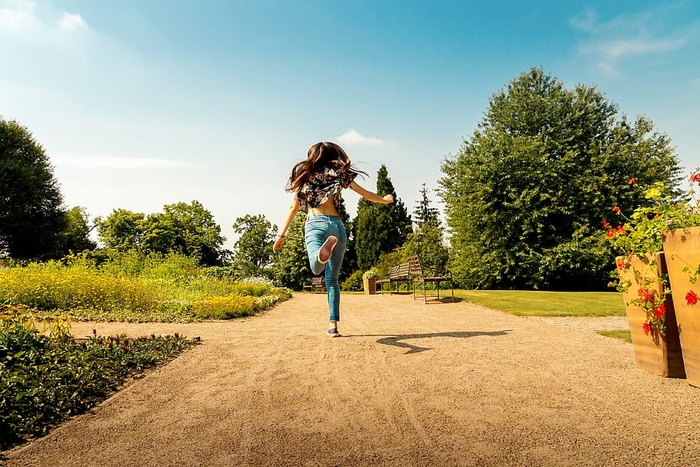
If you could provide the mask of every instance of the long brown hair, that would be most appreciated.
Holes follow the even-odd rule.
[[[325,168],[333,168],[341,177],[348,173],[353,173],[363,175],[367,174],[353,167],[351,162],[345,151],[337,144],[330,142],[320,142],[311,146],[308,151],[306,160],[296,163],[292,169],[291,175],[286,187],[287,191],[294,192],[298,190],[308,179],[311,173],[319,172]]]

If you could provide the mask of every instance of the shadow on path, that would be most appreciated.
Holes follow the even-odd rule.
[[[346,335],[343,337],[382,337],[376,341],[380,344],[404,348],[408,349],[407,354],[423,352],[431,349],[431,348],[414,345],[404,341],[412,339],[422,339],[447,337],[452,338],[468,338],[480,336],[489,336],[493,337],[504,336],[513,330],[504,330],[500,331],[487,332],[483,331],[465,331],[443,332],[416,334],[404,334],[393,336],[389,336],[373,334],[357,335]]]

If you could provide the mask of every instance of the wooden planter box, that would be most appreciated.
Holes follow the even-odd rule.
[[[638,297],[638,291],[640,287],[645,287],[659,294],[663,292],[663,287],[660,276],[666,273],[666,265],[663,252],[647,256],[649,261],[645,262],[636,257],[618,257],[616,262],[627,261],[630,266],[620,271],[620,281],[630,280],[631,284],[627,291],[623,293],[636,362],[639,367],[653,374],[665,377],[681,378],[685,377],[685,371],[673,301],[671,295],[667,296],[664,303],[666,310],[665,320],[666,328],[666,333],[663,338],[652,333],[648,335],[644,333],[643,326],[646,316],[644,311],[637,306],[630,303]]]
[[[373,278],[369,279],[363,278],[364,293],[368,295],[372,295],[376,294],[376,278]]]
[[[688,383],[694,386],[700,387],[700,303],[693,305],[687,304],[686,295],[691,290],[700,296],[700,278],[695,284],[691,283],[692,272],[696,270],[700,264],[700,227],[695,227],[664,232],[664,238],[663,242],[670,283],[678,325],[680,340]],[[682,271],[689,267],[691,271]]]

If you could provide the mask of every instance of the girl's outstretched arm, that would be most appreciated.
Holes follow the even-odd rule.
[[[288,229],[299,210],[299,201],[295,192],[293,203],[290,206],[282,228],[278,235],[276,240],[273,246],[273,252],[275,252],[281,248],[284,242],[285,236]]]
[[[350,185],[349,188],[356,192],[361,196],[369,201],[382,204],[389,204],[394,202],[393,195],[389,194],[381,197],[375,193],[365,189],[353,181]]]

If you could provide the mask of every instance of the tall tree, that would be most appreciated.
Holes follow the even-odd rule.
[[[439,212],[437,208],[432,206],[430,198],[428,196],[428,190],[424,182],[420,191],[421,198],[417,203],[413,213],[413,220],[419,229],[425,223],[433,221],[438,225],[440,224],[439,218],[438,216]]]
[[[428,195],[428,189],[424,183],[420,191],[421,197],[417,203],[413,215],[415,223],[414,231],[409,235],[405,246],[406,254],[411,255],[419,255],[425,269],[435,274],[443,274],[447,268],[449,256],[449,251],[445,243],[444,232],[438,213],[438,209],[432,206],[432,202]]]
[[[65,211],[59,185],[53,174],[53,169],[42,146],[38,144],[28,130],[15,121],[8,121],[0,118],[0,255],[8,255],[17,259],[43,259],[61,256],[61,237],[66,225]]]
[[[628,183],[633,177],[643,187],[659,181],[677,187],[680,169],[668,136],[655,132],[651,122],[641,116],[632,123],[623,115],[618,119],[618,108],[593,87],[579,85],[570,90],[539,67],[523,73],[491,97],[487,112],[470,139],[465,141],[459,153],[445,160],[442,166],[444,177],[439,181],[451,238],[451,268],[462,286],[480,288],[600,289],[605,287],[614,255],[599,235],[601,222],[610,215],[611,206],[620,205],[628,212],[646,201],[636,194],[644,190],[631,190]]]
[[[377,195],[384,196],[391,193],[394,197],[395,203],[384,205],[369,202],[363,199],[359,200],[357,216],[354,222],[354,236],[358,267],[362,270],[368,269],[375,265],[382,253],[387,253],[404,244],[411,230],[411,220],[403,203],[397,196],[386,167],[382,165],[378,171],[377,180]]]
[[[267,277],[272,275],[271,266],[273,252],[272,248],[278,228],[269,222],[264,215],[247,215],[241,218],[237,218],[233,226],[234,231],[241,236],[234,245],[233,258],[233,265],[240,277],[260,276]]]

